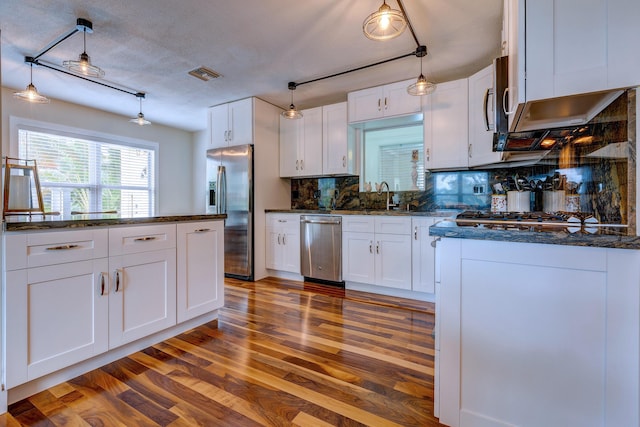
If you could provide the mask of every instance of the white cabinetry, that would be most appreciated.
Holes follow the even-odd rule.
[[[422,106],[422,97],[409,95],[406,88],[416,80],[408,80],[352,92],[348,93],[348,122],[352,123],[414,113],[420,113]]]
[[[429,227],[441,218],[431,217],[415,217],[411,219],[412,231],[412,290],[414,291],[435,294],[435,246],[434,242],[435,238],[430,236]]]
[[[411,219],[407,217],[343,215],[343,268],[345,280],[399,289],[411,290]]]
[[[182,322],[222,307],[224,303],[224,221],[208,221],[206,222],[189,222],[177,224],[177,321]]]
[[[438,84],[436,91],[425,98],[424,113],[424,127],[425,165],[427,169],[439,169],[464,168],[468,167],[468,83],[466,78],[454,81]]]
[[[439,414],[441,423],[450,426],[540,426],[544,425],[573,426],[638,426],[640,307],[640,252],[628,250],[523,243],[495,242],[445,238],[437,245],[442,261],[439,314],[436,318],[438,335],[436,354]]]
[[[294,120],[280,117],[280,177],[286,177],[316,176],[322,174],[323,162],[322,158],[323,150],[323,116],[322,107],[317,107],[312,109],[302,110],[303,118]]]
[[[8,389],[69,365],[94,356],[108,349],[109,294],[107,229],[59,232],[19,233],[6,235],[6,344],[6,379]]]
[[[222,147],[249,144],[253,143],[253,111],[251,98],[244,99],[225,104],[218,105],[210,108],[209,114],[211,137],[211,147],[215,148]]]
[[[468,110],[469,118],[468,127],[469,131],[468,138],[468,166],[472,167],[500,162],[502,159],[502,153],[493,151],[493,146],[494,124],[495,116],[493,110],[493,65],[490,65],[468,78],[468,97],[469,101]]]
[[[322,142],[323,152],[322,158],[323,164],[322,171],[324,175],[357,174],[356,163],[355,146],[353,141],[349,141],[348,135],[347,114],[347,102],[338,103],[336,104],[322,106],[323,122]]]
[[[294,214],[285,214],[267,213],[266,216],[267,225],[266,230],[267,237],[266,266],[269,269],[300,274],[300,215]]]
[[[109,230],[109,266],[112,273],[112,290],[109,301],[109,347],[113,348],[151,334],[176,324],[176,224],[166,225],[150,225],[130,227],[114,227]]]

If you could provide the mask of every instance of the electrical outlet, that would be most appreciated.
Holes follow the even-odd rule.
[[[317,199],[321,197],[321,190],[316,190],[313,192],[313,196],[316,200]]]

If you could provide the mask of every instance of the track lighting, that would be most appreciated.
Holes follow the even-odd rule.
[[[422,72],[422,67],[423,57],[426,56],[427,52],[426,46],[419,46],[416,50],[415,55],[420,57],[420,74],[416,82],[412,84],[407,87],[407,93],[411,95],[418,96],[426,95],[430,94],[434,92],[436,88],[436,84],[427,81]]]
[[[36,88],[33,84],[33,77],[32,75],[33,65],[31,62],[30,67],[30,82],[24,91],[14,93],[14,97],[28,102],[35,103],[45,104],[51,102],[48,98],[38,93]]]
[[[303,117],[303,114],[295,108],[293,101],[293,92],[297,86],[295,82],[289,82],[288,85],[291,95],[291,103],[289,109],[282,112],[281,114],[284,118],[289,119],[299,119]]]
[[[392,39],[402,34],[407,26],[407,21],[402,11],[394,9],[387,5],[385,0],[383,0],[383,3],[377,11],[369,15],[365,20],[363,24],[363,29],[364,35],[370,39],[381,41]]]
[[[142,99],[145,98],[145,94],[140,92],[138,92],[135,96],[139,99],[140,107],[140,111],[137,116],[129,120],[130,123],[134,123],[140,125],[140,126],[151,125],[151,122],[145,119],[144,115],[142,112]]]
[[[86,33],[88,32],[93,33],[91,21],[81,20],[83,21],[78,20],[77,29],[83,31],[83,51],[79,56],[78,60],[68,60],[63,62],[63,66],[70,71],[90,77],[98,78],[102,78],[105,73],[100,67],[91,64],[89,56],[86,52]]]

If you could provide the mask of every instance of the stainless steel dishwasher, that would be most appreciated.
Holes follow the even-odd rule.
[[[342,277],[342,216],[326,215],[301,215],[300,219],[301,249],[301,272],[306,280],[318,281],[340,286],[345,286]]]

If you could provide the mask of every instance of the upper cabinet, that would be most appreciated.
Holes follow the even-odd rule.
[[[631,0],[505,0],[503,38],[505,42],[505,53],[509,55],[509,106],[527,101],[635,86],[640,85],[640,57],[637,53],[636,41],[640,39],[640,2]]]
[[[471,167],[501,162],[502,158],[502,153],[493,151],[494,120],[495,116],[493,110],[493,65],[490,65],[468,78],[468,121],[468,166]]]
[[[409,95],[406,90],[409,85],[415,82],[415,79],[399,82],[348,93],[348,122],[352,123],[420,112],[422,108],[422,97]]]
[[[303,117],[299,119],[288,119],[280,116],[280,177],[289,177],[316,176],[322,174],[322,146],[323,138],[322,133],[323,125],[322,121],[323,117],[322,106],[302,111]]]
[[[338,104],[327,105],[322,107],[322,141],[323,153],[322,160],[323,164],[322,168],[323,174],[331,175],[352,174],[356,173],[355,150],[355,145],[354,141],[348,138],[347,114],[347,102],[337,103]]]
[[[248,144],[253,143],[253,107],[252,98],[244,99],[225,104],[220,105],[210,108],[209,115],[211,135],[211,147],[214,148]]]

